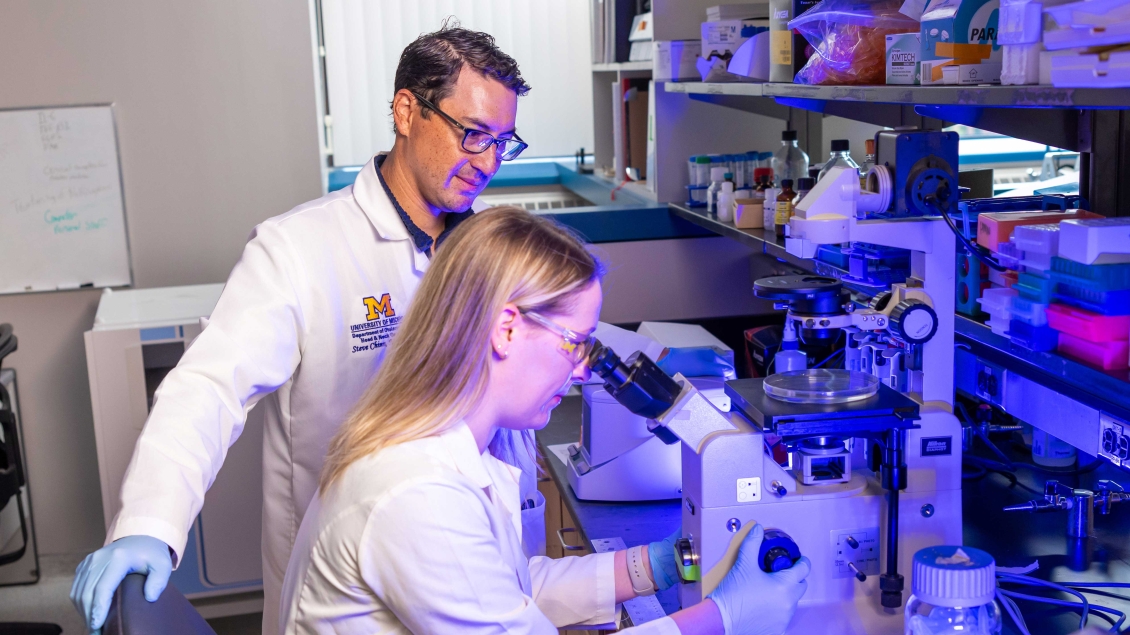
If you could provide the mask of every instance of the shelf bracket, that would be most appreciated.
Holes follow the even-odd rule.
[[[690,93],[687,96],[694,100],[752,113],[786,121],[789,119],[789,108],[781,105],[769,99],[751,98],[746,96],[714,94]]]
[[[1067,150],[1078,151],[1080,146],[1079,129],[1080,110],[1027,108],[1021,113],[1014,109],[996,108],[980,108],[961,105],[950,106],[930,105],[918,105],[913,108],[920,115],[974,127]]]

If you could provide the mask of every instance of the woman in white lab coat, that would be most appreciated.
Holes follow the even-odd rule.
[[[573,235],[551,221],[512,207],[486,211],[460,225],[434,260],[373,384],[331,443],[318,493],[305,515],[286,574],[280,619],[284,633],[556,633],[557,626],[612,623],[617,603],[655,589],[648,556],[639,549],[554,560],[522,554],[518,453],[534,453],[532,431],[543,427],[571,384],[588,376],[585,362],[601,307],[601,267]],[[737,562],[709,600],[635,629],[642,633],[777,633],[784,630],[804,590],[809,564],[804,558],[790,569],[767,575],[755,563],[762,532],[757,528],[743,544]]]

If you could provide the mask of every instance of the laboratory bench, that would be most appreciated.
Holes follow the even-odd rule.
[[[1092,472],[1073,476],[1070,471],[1039,475],[1029,469],[1017,470],[1017,485],[995,473],[969,474],[963,485],[964,544],[989,551],[1000,566],[1024,567],[1039,559],[1039,569],[1030,575],[1055,581],[1113,581],[1130,583],[1130,504],[1114,508],[1110,516],[1095,515],[1096,538],[1085,541],[1068,540],[1066,512],[1039,514],[1002,512],[1002,508],[1040,497],[1044,478],[1056,478],[1073,486],[1086,486],[1101,478],[1128,480],[1114,466],[1104,464]],[[557,528],[575,528],[575,545],[590,549],[593,539],[620,537],[628,547],[662,540],[679,527],[681,515],[679,500],[631,503],[580,501],[574,495],[566,477],[568,468],[547,448],[560,444],[577,442],[580,436],[581,396],[567,396],[553,413],[547,426],[536,433],[546,472],[539,489],[558,498],[561,512],[556,521],[548,507],[557,502],[547,499],[547,544],[559,542]],[[1055,607],[1023,601],[1019,603],[1032,635],[1072,633],[1078,625],[1078,615]],[[1130,590],[1120,598],[1091,596],[1092,602],[1130,613]],[[668,614],[679,608],[676,589],[658,593],[659,602]],[[1004,633],[1013,635],[1018,632],[1006,617]],[[1018,588],[1022,592],[1046,596],[1039,590]],[[908,572],[901,572],[908,577],[904,600],[909,597],[910,582]],[[564,553],[559,549],[548,553],[554,558]],[[1102,619],[1093,617],[1090,624],[1103,624]],[[1005,446],[1005,452],[1015,452],[1015,448]]]

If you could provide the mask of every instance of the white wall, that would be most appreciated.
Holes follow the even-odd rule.
[[[114,103],[135,286],[148,287],[224,281],[254,224],[321,193],[309,0],[192,0],[184,3],[143,0],[4,0],[0,12],[0,108]],[[0,297],[0,322],[12,322],[21,347],[4,364],[17,369],[34,512],[41,553],[61,553],[98,547],[104,535],[82,332],[91,327],[99,295],[96,290]]]

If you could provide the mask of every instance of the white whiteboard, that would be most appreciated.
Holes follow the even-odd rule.
[[[130,285],[131,277],[117,145],[111,106],[44,109],[0,111],[0,293]]]

